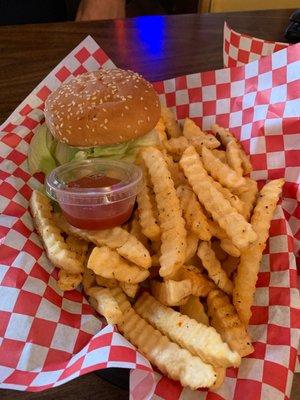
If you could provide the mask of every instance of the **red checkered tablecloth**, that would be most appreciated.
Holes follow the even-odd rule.
[[[277,207],[270,231],[270,238],[263,258],[257,286],[250,329],[256,352],[244,359],[239,369],[228,369],[225,383],[217,392],[203,391],[193,392],[151,370],[149,363],[112,326],[104,326],[95,315],[80,291],[61,292],[56,285],[57,272],[47,260],[28,210],[28,202],[32,189],[41,186],[42,176],[30,176],[27,167],[28,146],[36,128],[43,122],[43,104],[49,93],[71,75],[113,64],[92,38],[88,37],[61,62],[17,109],[1,127],[0,168],[0,387],[32,391],[37,391],[61,384],[80,375],[97,369],[115,366],[133,369],[131,384],[132,398],[138,400],[147,398],[172,400],[181,399],[233,400],[288,399],[295,366],[300,328],[299,298],[292,227],[299,226],[299,206],[296,199],[299,195],[300,157],[299,97],[300,75],[300,45],[293,46],[245,66],[190,75],[154,83],[162,101],[175,111],[179,119],[189,116],[206,129],[215,122],[230,128],[250,154],[254,169],[252,177],[260,181],[282,177],[286,180],[281,204]]]

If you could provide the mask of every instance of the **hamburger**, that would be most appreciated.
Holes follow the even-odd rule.
[[[160,106],[159,99],[152,85],[137,73],[116,68],[108,70],[104,69],[85,73],[69,80],[63,84],[48,97],[45,104],[45,122],[34,135],[30,144],[28,160],[31,173],[40,172],[47,174],[58,165],[74,160],[86,159],[93,157],[106,157],[111,159],[133,161],[141,146],[155,145],[158,140],[154,129],[160,117]]]

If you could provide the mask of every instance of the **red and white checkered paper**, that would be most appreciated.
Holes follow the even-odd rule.
[[[230,67],[241,66],[253,61],[272,54],[288,47],[288,43],[266,41],[266,40],[248,36],[248,35],[239,33],[230,28],[225,21],[224,25],[223,46],[223,57],[224,67]],[[290,222],[290,226],[296,242],[296,261],[298,266],[298,272],[300,275],[300,256],[299,252],[300,248],[300,227],[296,220],[296,223]],[[300,210],[297,214],[299,219]]]
[[[224,67],[232,67],[244,65],[254,60],[258,60],[262,57],[270,55],[275,52],[279,51],[289,46],[288,43],[268,41],[237,32],[230,28],[226,22],[224,24],[223,47],[223,59]],[[298,287],[300,287],[300,234],[299,230],[300,228],[297,221],[294,223],[290,223],[290,227],[295,240],[295,245],[296,263],[298,267]],[[298,358],[299,362],[296,371],[300,373],[300,349],[298,349]]]
[[[290,393],[299,340],[300,316],[294,246],[291,226],[299,224],[299,206],[297,202],[300,171],[300,129],[299,125],[300,45],[291,47],[242,67],[200,73],[154,83],[162,101],[175,111],[179,119],[189,116],[206,129],[215,122],[231,129],[251,155],[251,160],[254,167],[253,177],[259,181],[285,176],[282,204],[278,206],[271,226],[270,237],[263,259],[257,285],[250,330],[254,342],[255,352],[243,360],[240,369],[227,369],[227,377],[222,387],[215,392],[205,390],[193,392],[151,370],[149,363],[111,326],[104,327],[94,314],[80,291],[62,293],[54,283],[58,273],[47,260],[28,211],[28,202],[32,188],[39,187],[41,176],[32,177],[28,174],[26,161],[28,145],[36,127],[42,122],[42,107],[47,95],[70,75],[112,64],[92,38],[88,37],[43,81],[2,126],[0,154],[0,235],[0,387],[36,391],[58,385],[92,370],[114,366],[136,369],[131,376],[131,399],[141,400],[147,398],[171,400],[184,399],[230,400],[287,399]]]
[[[261,57],[270,55],[289,46],[288,43],[268,41],[237,32],[229,27],[226,21],[224,25],[223,46],[223,62],[225,67],[231,67],[240,66],[261,58]]]

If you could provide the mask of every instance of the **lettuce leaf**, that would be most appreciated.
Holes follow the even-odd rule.
[[[52,152],[55,147],[55,140],[50,133],[45,125],[42,125],[37,131],[34,135],[31,141],[28,152],[28,165],[30,173],[33,174],[37,172],[42,172],[46,174],[50,173],[57,165],[56,161],[52,154]]]
[[[64,164],[73,160],[75,156],[79,151],[79,149],[77,148],[66,145],[65,143],[57,142],[55,149],[53,153],[55,158],[56,159],[58,164],[60,165]]]
[[[36,172],[43,172],[47,175],[53,169],[58,165],[64,164],[73,160],[82,160],[95,157],[98,157],[115,160],[122,160],[130,162],[134,162],[137,154],[140,148],[146,146],[157,145],[157,135],[155,130],[153,130],[144,136],[137,139],[114,145],[94,147],[94,148],[81,149],[69,146],[54,139],[46,125],[42,125],[36,132],[31,141],[28,154],[28,162],[30,171],[32,174]]]

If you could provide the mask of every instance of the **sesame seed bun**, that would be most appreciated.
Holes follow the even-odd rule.
[[[119,69],[101,70],[85,73],[64,83],[49,96],[45,104],[45,115],[46,123],[54,137],[70,146],[81,147],[89,147],[116,144],[143,136],[154,128],[160,117],[160,105],[158,97],[151,84],[136,73]]]

